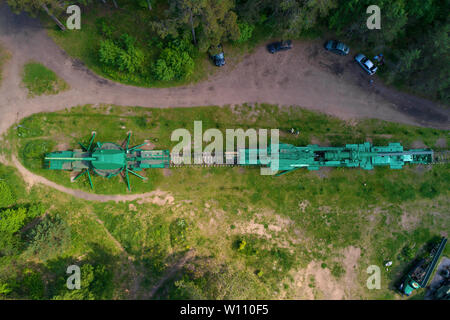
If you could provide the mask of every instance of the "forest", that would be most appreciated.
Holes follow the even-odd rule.
[[[272,38],[296,39],[328,37],[335,37],[370,55],[382,53],[385,57],[385,66],[379,75],[385,82],[407,91],[448,104],[450,98],[449,83],[449,12],[449,2],[444,0],[317,0],[111,0],[74,0],[69,3],[80,5],[83,19],[93,21],[95,31],[82,27],[80,33],[97,33],[90,36],[89,51],[82,59],[90,67],[101,69],[102,74],[114,80],[135,85],[148,86],[152,83],[163,87],[191,81],[196,70],[203,71],[197,64],[207,54],[216,54],[218,44],[228,44],[233,47],[252,47]],[[25,11],[35,15],[47,15],[60,30],[65,30],[66,2],[55,0],[6,0],[16,13]],[[381,30],[369,30],[366,25],[367,7],[374,4],[381,8]],[[108,15],[102,15],[102,6],[109,11]]]

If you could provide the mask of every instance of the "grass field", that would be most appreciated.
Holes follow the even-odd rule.
[[[164,174],[159,170],[147,170],[148,183],[132,180],[133,193],[160,189],[161,196],[127,203],[92,203],[74,199],[43,187],[33,187],[31,196],[20,188],[22,196],[27,201],[42,201],[50,208],[48,212],[59,212],[73,229],[72,243],[59,260],[59,265],[86,255],[92,262],[114,266],[125,264],[126,258],[106,231],[117,240],[134,262],[114,271],[114,286],[105,290],[105,297],[127,297],[134,289],[141,298],[149,297],[148,293],[173,264],[189,251],[194,257],[160,287],[153,298],[359,298],[398,299],[394,286],[410,266],[410,262],[421,254],[425,245],[449,231],[449,165],[411,166],[396,171],[381,167],[371,171],[346,169],[324,170],[317,172],[298,171],[278,177],[261,176],[258,169],[222,168],[173,168]],[[77,141],[87,142],[91,130],[97,130],[97,141],[121,142],[128,130],[134,130],[133,144],[138,144],[147,138],[158,148],[171,148],[176,142],[170,142],[170,131],[182,127],[192,129],[194,120],[203,120],[203,128],[281,128],[281,141],[301,145],[313,142],[332,145],[371,140],[377,145],[397,140],[409,148],[421,142],[435,149],[448,139],[448,132],[370,120],[352,123],[297,108],[280,108],[268,105],[171,109],[150,109],[102,105],[97,107],[83,106],[60,112],[37,114],[23,120],[21,128],[9,130],[8,140],[19,146],[19,159],[31,170],[65,186],[90,190],[86,180],[70,184],[69,173],[42,170],[41,156],[46,151],[75,148]],[[104,180],[94,177],[96,193],[125,193],[126,187],[120,179]],[[370,265],[379,265],[382,271],[382,290],[368,290],[365,285],[367,277],[366,268]],[[300,129],[300,136],[287,133],[291,127]],[[393,260],[393,265],[387,272],[382,263]],[[138,279],[139,286],[133,288],[133,279]],[[173,197],[171,201],[160,201],[165,197]],[[99,252],[100,258],[90,258]],[[26,158],[29,151],[35,155]]]
[[[64,80],[60,78],[51,70],[47,68],[43,65],[36,62],[31,61],[24,65],[22,81],[24,85],[28,90],[28,94],[30,97],[43,95],[47,95],[58,94],[59,92],[67,90],[69,86]]]

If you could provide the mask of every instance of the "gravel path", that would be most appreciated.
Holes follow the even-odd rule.
[[[385,87],[376,78],[373,84],[369,85],[369,79],[349,57],[342,57],[325,52],[320,41],[294,42],[294,49],[274,55],[269,54],[263,46],[248,55],[236,66],[225,66],[209,79],[198,84],[174,88],[141,88],[118,84],[95,75],[80,62],[71,58],[52,41],[36,19],[31,18],[24,14],[14,15],[4,3],[0,5],[0,41],[12,54],[12,58],[5,66],[4,79],[0,88],[0,135],[19,120],[34,113],[55,111],[82,104],[112,103],[111,104],[161,108],[235,104],[261,102],[285,105],[295,105],[329,114],[346,120],[368,118],[375,118],[397,122],[445,129],[449,129],[449,109],[426,100]],[[69,83],[71,89],[55,96],[43,96],[29,99],[21,83],[21,71],[24,64],[31,59],[38,61],[55,71],[59,76]],[[116,200],[118,196],[100,196],[66,188],[28,172],[16,160],[15,164],[28,179],[42,183],[51,187],[84,199],[105,201]],[[125,199],[133,199],[138,195],[131,195]]]

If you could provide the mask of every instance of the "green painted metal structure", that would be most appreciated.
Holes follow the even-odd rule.
[[[110,142],[104,143],[97,142],[96,144],[93,143],[96,133],[93,131],[88,147],[79,143],[83,150],[66,151],[49,153],[45,157],[45,167],[52,170],[71,170],[80,173],[72,180],[75,181],[87,174],[92,189],[93,185],[90,171],[92,170],[95,174],[108,178],[116,176],[120,174],[126,181],[128,189],[131,190],[129,175],[130,173],[144,180],[147,179],[136,172],[149,168],[165,168],[170,166],[170,156],[168,150],[146,150],[140,149],[145,143],[131,148],[129,146],[131,137],[131,133],[129,133],[124,147],[118,145]]]
[[[317,145],[309,145],[305,147],[297,147],[287,144],[283,144],[275,145],[275,156],[278,148],[278,160],[272,153],[272,148],[267,148],[267,150],[257,149],[243,149],[239,150],[239,160],[241,165],[263,165],[269,167],[274,171],[282,171],[278,175],[286,173],[301,168],[306,168],[309,170],[317,170],[323,167],[359,167],[363,169],[370,170],[377,166],[390,166],[391,169],[400,169],[406,164],[429,164],[433,162],[433,151],[428,149],[417,149],[406,151],[400,143],[391,143],[387,146],[373,146],[368,142],[361,144],[348,144],[343,147],[321,147]]]
[[[370,170],[377,166],[388,166],[392,169],[400,169],[406,164],[431,164],[433,160],[433,151],[428,149],[417,149],[406,151],[400,143],[391,143],[387,146],[373,146],[368,142],[361,144],[348,144],[343,147],[323,147],[316,145],[309,145],[305,147],[297,147],[287,144],[277,144],[265,149],[240,149],[236,152],[226,153],[221,162],[229,164],[246,166],[260,166],[267,167],[279,175],[293,171],[300,168],[306,168],[310,170],[317,170],[323,167],[341,167],[354,168],[359,167],[363,169]],[[87,147],[80,143],[81,149],[50,153],[45,156],[45,167],[54,170],[72,170],[79,173],[74,179],[74,181],[87,174],[91,187],[93,187],[91,172],[109,179],[120,174],[126,182],[129,190],[131,189],[129,175],[132,174],[142,179],[147,179],[135,172],[150,168],[167,168],[172,165],[170,152],[166,150],[145,150],[141,148],[144,144],[129,148],[131,133],[129,133],[123,147],[111,142],[94,144],[95,133],[94,131]],[[207,163],[213,165],[216,163]]]
[[[408,296],[410,296],[415,290],[426,287],[433,272],[438,263],[439,259],[443,252],[447,242],[447,238],[443,237],[440,242],[440,243],[433,247],[433,248],[427,257],[419,261],[419,263],[410,271],[401,284],[399,288],[400,292]]]

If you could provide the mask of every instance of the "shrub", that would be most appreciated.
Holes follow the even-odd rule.
[[[3,208],[12,206],[15,202],[15,197],[8,184],[4,181],[0,181],[0,208]]]
[[[182,80],[188,78],[193,72],[195,67],[195,63],[192,57],[193,47],[187,40],[175,40],[170,42],[167,47],[163,49],[159,57],[153,67],[153,73],[156,79],[164,81],[177,80]]]
[[[104,65],[123,72],[130,73],[142,73],[145,57],[143,51],[135,46],[135,39],[127,34],[123,34],[119,39],[115,41],[109,39],[101,41],[99,51],[99,60]]]
[[[419,189],[420,192],[423,197],[429,198],[431,199],[435,197],[440,193],[438,188],[431,183],[429,182],[426,182],[422,183]]]
[[[15,210],[11,209],[4,210],[0,212],[0,234],[4,235],[9,234],[11,235],[19,231],[24,225],[27,218],[27,210],[24,208],[20,208]]]
[[[176,219],[175,221],[171,223],[170,228],[170,238],[172,246],[181,245],[183,245],[186,241],[186,231],[188,230],[188,226],[186,220],[184,219]]]
[[[238,25],[240,33],[240,37],[239,38],[236,42],[238,43],[242,43],[248,41],[252,36],[253,30],[254,32],[255,26],[253,25],[251,25],[245,22],[239,22]]]
[[[115,31],[115,27],[109,24],[108,23],[106,18],[105,17],[101,17],[96,20],[96,25],[99,32],[102,35],[109,39],[112,38],[113,34]]]
[[[98,265],[94,266],[88,263],[81,265],[81,288],[78,290],[68,290],[65,286],[60,294],[53,297],[56,300],[83,300],[106,299],[111,299],[110,295],[112,283],[112,272],[107,269],[104,265]]]
[[[28,250],[33,254],[38,254],[41,259],[45,260],[62,252],[71,240],[71,230],[67,223],[58,215],[54,217],[45,217],[30,233],[28,237],[30,240]]]

